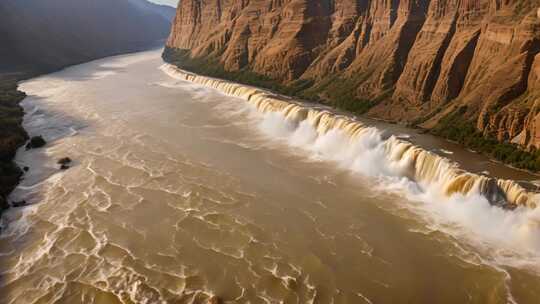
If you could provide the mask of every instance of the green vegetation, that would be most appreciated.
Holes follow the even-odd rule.
[[[328,104],[340,109],[348,111],[357,114],[363,114],[378,102],[378,100],[370,101],[358,98],[356,94],[357,82],[335,76],[327,78],[323,83],[314,86],[314,81],[307,79],[301,79],[285,85],[267,76],[255,73],[246,68],[236,71],[226,71],[216,58],[191,58],[189,50],[165,48],[163,55],[165,61],[188,71],[202,75],[229,80],[236,82],[268,89],[281,94],[307,100]]]
[[[327,99],[329,104],[339,109],[345,110],[357,114],[364,114],[372,107],[387,96],[383,95],[378,100],[370,100],[358,98],[356,88],[358,87],[359,79],[348,79],[337,76],[333,76],[326,79],[319,84],[303,92],[303,96],[307,99],[313,100],[324,103]]]
[[[511,165],[518,168],[534,171],[540,171],[540,151],[526,151],[522,150],[516,145],[509,143],[502,143],[492,136],[486,136],[479,132],[471,122],[463,118],[468,107],[465,106],[460,108],[456,111],[448,115],[440,121],[436,128],[432,129],[433,134],[455,141],[467,147],[500,161]]]
[[[519,0],[521,1],[516,1],[516,3],[514,7],[514,13],[512,17],[513,19],[517,19],[518,17],[522,17],[529,14],[536,14],[537,6],[537,2],[533,0]]]
[[[17,90],[17,84],[13,81],[7,81],[5,82],[0,82],[0,212],[7,207],[6,196],[11,192],[22,176],[22,171],[12,160],[18,147],[24,144],[28,137],[22,126],[22,121],[24,113],[19,104],[26,96],[23,92]]]
[[[284,86],[266,76],[245,69],[237,71],[226,71],[220,63],[215,58],[190,58],[190,51],[178,49],[166,48],[163,54],[163,58],[165,61],[177,66],[188,71],[202,75],[229,80],[245,84],[259,87],[271,90],[283,94],[295,96],[306,86],[310,86],[310,83],[305,81],[298,81],[298,85]]]

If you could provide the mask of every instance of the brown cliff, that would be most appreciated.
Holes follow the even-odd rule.
[[[372,100],[368,115],[398,122],[419,125],[429,129],[437,127],[444,118],[458,111],[463,118],[483,134],[503,142],[518,144],[525,149],[540,148],[540,115],[538,98],[540,93],[540,0],[238,0],[184,0],[180,4],[167,47],[189,50],[191,57],[215,60],[227,71],[248,71],[267,76],[286,86],[300,80],[310,80],[311,87],[304,91],[315,93],[324,100],[329,83],[345,80],[358,100]]]

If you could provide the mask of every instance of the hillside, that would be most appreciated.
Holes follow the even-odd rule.
[[[18,73],[41,73],[61,68],[66,66],[116,54],[140,50],[153,45],[159,45],[159,41],[166,38],[170,29],[170,20],[175,9],[169,7],[152,4],[144,0],[95,0],[91,1],[77,0],[3,0],[0,4],[0,46],[0,71],[4,75],[11,72]]]

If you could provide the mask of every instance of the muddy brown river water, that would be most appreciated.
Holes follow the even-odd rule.
[[[0,235],[0,303],[205,303],[213,294],[230,303],[540,303],[540,210],[522,207],[512,211],[493,206],[478,192],[442,195],[440,182],[427,183],[403,174],[402,162],[388,160],[388,141],[414,142],[438,156],[451,158],[470,171],[531,182],[536,177],[490,162],[482,157],[435,138],[399,127],[375,123],[352,142],[337,130],[326,130],[322,136],[308,123],[289,120],[279,112],[264,112],[245,101],[203,85],[183,80],[161,61],[159,50],[95,61],[21,83],[21,87],[30,96],[22,102],[26,111],[25,126],[31,135],[43,134],[49,143],[45,149],[18,152],[17,161],[31,170],[12,196],[13,200],[27,199],[31,206],[11,209],[2,218],[3,231]],[[60,172],[56,160],[67,155],[74,160],[72,168]]]

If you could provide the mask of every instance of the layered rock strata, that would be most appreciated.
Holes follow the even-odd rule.
[[[269,77],[283,84],[289,84],[302,79],[313,81],[312,91],[317,91],[323,99],[325,95],[317,90],[317,86],[345,79],[359,99],[378,100],[369,111],[368,116],[433,128],[446,116],[461,108],[464,119],[470,122],[479,132],[503,142],[516,143],[525,149],[540,148],[540,121],[538,99],[540,84],[540,15],[536,12],[540,6],[540,0],[250,0],[183,0],[179,6],[167,47],[188,50],[193,58],[210,58],[217,61],[227,71],[245,70]]]

